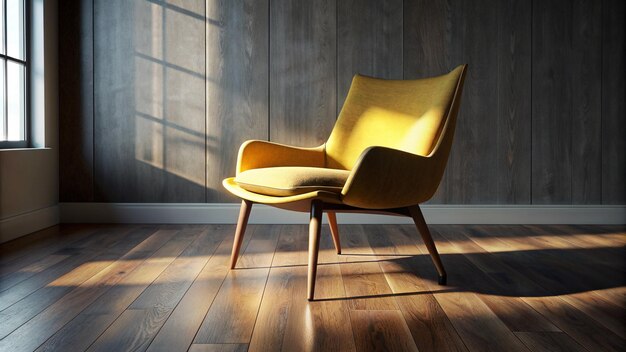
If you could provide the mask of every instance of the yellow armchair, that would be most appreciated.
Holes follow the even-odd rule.
[[[446,285],[446,273],[418,204],[431,198],[439,186],[451,148],[467,65],[461,65],[445,75],[415,80],[386,80],[356,75],[341,112],[327,142],[320,147],[304,148],[257,140],[244,142],[239,151],[236,176],[223,180],[224,187],[242,200],[231,258],[231,269],[235,268],[251,209],[254,203],[266,204],[285,209],[310,213],[308,280],[308,300],[314,299],[315,282],[322,214],[327,212],[333,240],[337,251],[341,255],[341,246],[336,217],[336,212],[365,212],[407,216],[413,219],[437,269],[440,284]]]

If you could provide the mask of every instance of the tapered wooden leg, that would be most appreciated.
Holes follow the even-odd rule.
[[[307,298],[309,301],[313,300],[314,296],[319,247],[319,243],[323,210],[323,203],[318,200],[313,200],[311,206],[310,214],[309,237],[309,246],[308,277],[307,291],[308,293]]]
[[[447,277],[444,267],[442,263],[438,252],[432,238],[429,230],[422,213],[418,205],[413,206],[408,208],[410,214],[413,219],[416,226],[428,250],[430,255],[439,275],[439,279],[438,281],[440,285],[446,285]]]
[[[330,210],[327,214],[329,222],[330,229],[332,237],[337,253],[337,254],[341,254],[341,247],[338,228],[337,224],[336,213],[334,212],[330,212]]]
[[[251,210],[252,208],[253,202],[246,200],[242,200],[235,236],[231,256],[230,269],[234,269],[236,265],[238,259],[241,246]]]

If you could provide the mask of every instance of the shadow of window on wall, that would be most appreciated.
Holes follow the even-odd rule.
[[[135,5],[134,57],[135,87],[135,156],[136,160],[204,187],[205,181],[204,159],[205,147],[205,60],[204,46],[205,20],[203,3],[186,1],[176,5],[168,3],[152,1],[137,1]]]

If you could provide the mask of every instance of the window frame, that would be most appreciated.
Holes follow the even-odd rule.
[[[3,20],[3,36],[0,40],[5,52],[0,54],[0,59],[4,59],[4,78],[3,97],[4,119],[8,122],[8,88],[7,69],[9,61],[24,65],[24,139],[17,141],[6,141],[0,140],[0,149],[9,149],[28,148],[32,147],[31,132],[31,96],[30,92],[31,62],[31,34],[32,30],[31,21],[31,0],[23,0],[24,22],[24,59],[22,60],[12,57],[8,55],[6,39],[8,35],[7,30],[7,0],[2,1],[3,11],[2,10]]]

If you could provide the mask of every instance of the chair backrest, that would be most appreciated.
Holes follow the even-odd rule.
[[[447,155],[437,155],[447,160],[453,136],[444,139],[445,134],[453,134],[454,130],[464,75],[466,70],[466,65],[461,65],[449,73],[441,76],[414,80],[391,80],[379,79],[357,75],[354,78],[346,100],[331,134],[326,144],[326,167],[351,170],[364,150],[372,146],[382,146],[396,149],[423,156],[432,156],[440,150]]]

